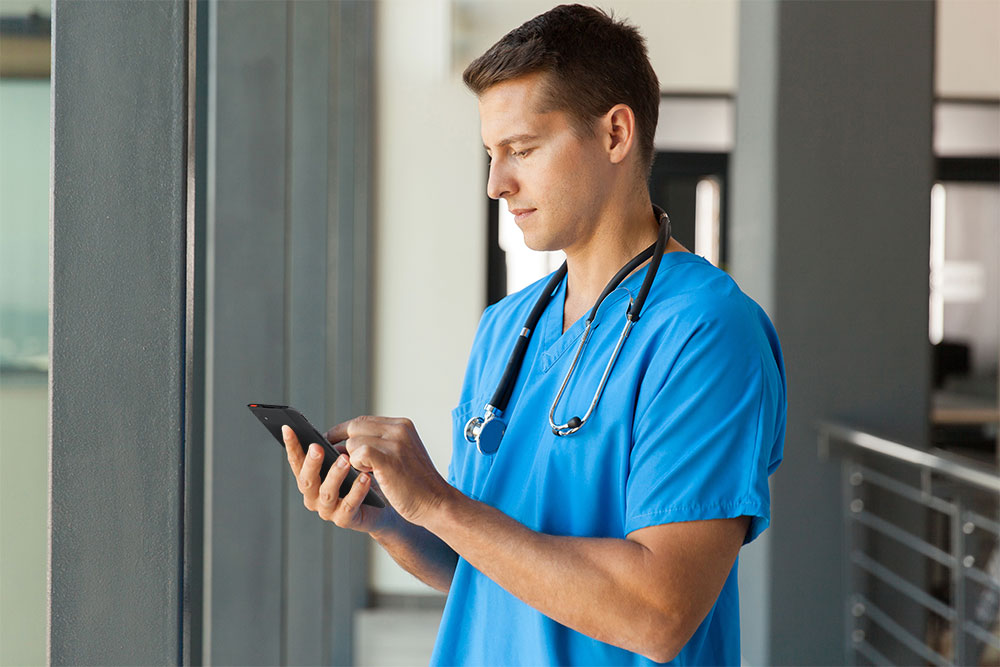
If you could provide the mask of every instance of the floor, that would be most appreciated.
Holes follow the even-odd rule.
[[[48,489],[47,378],[45,374],[4,374],[0,381],[0,665],[40,665],[45,663],[46,589]]]
[[[418,609],[376,608],[358,611],[355,620],[356,666],[361,667],[407,667],[428,664],[442,613],[440,609]]]

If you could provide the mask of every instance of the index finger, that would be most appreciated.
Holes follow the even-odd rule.
[[[329,429],[325,435],[327,439],[332,445],[346,440],[350,437],[363,436],[380,436],[384,425],[383,422],[389,421],[385,418],[363,415],[341,423]]]

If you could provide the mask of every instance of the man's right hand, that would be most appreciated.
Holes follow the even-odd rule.
[[[339,497],[339,490],[350,469],[350,461],[347,453],[341,453],[330,469],[322,483],[319,476],[324,454],[322,447],[314,443],[309,445],[308,454],[304,454],[297,437],[291,428],[284,426],[282,431],[288,462],[303,498],[303,503],[308,510],[317,512],[321,518],[343,528],[370,533],[375,533],[386,529],[393,523],[395,512],[387,502],[384,509],[362,503],[373,483],[370,473],[361,473],[355,480],[348,494],[342,498]],[[376,485],[375,493],[382,497]]]

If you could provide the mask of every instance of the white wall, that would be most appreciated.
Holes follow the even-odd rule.
[[[376,413],[413,419],[432,457],[443,471],[448,464],[451,449],[450,412],[457,399],[468,353],[485,297],[485,236],[486,232],[485,159],[481,144],[475,98],[466,92],[450,66],[449,3],[442,0],[380,2],[376,18],[376,81],[375,278],[373,408]],[[392,563],[381,549],[375,549],[372,584],[381,592],[419,592],[428,590]]]
[[[738,4],[735,0],[612,0],[593,3],[620,18],[625,18],[638,27],[646,38],[651,62],[659,78],[662,90],[666,92],[733,93],[736,85],[736,48]],[[558,3],[540,0],[455,0],[453,11],[458,43],[454,51],[459,69],[488,48],[507,32]]]
[[[936,96],[943,97],[981,99],[1000,99],[1000,3],[995,0],[938,0],[936,22]]]

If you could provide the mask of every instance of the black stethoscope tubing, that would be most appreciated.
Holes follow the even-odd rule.
[[[573,364],[553,404],[549,420],[555,435],[567,435],[577,431],[596,406],[608,375],[624,340],[632,326],[639,318],[671,234],[671,226],[669,218],[663,210],[654,205],[653,210],[659,222],[659,230],[657,240],[625,264],[607,284],[588,315],[581,345]],[[584,418],[574,417],[566,424],[557,427],[552,420],[552,415],[562,393],[566,386],[589,335],[591,325],[602,302],[612,292],[638,267],[653,257],[637,296],[630,304],[626,316],[627,322],[615,351],[589,409]],[[532,309],[516,341],[498,385],[485,409],[485,417],[474,417],[466,424],[465,435],[470,442],[475,442],[481,453],[492,454],[498,447],[506,426],[499,419],[506,409],[511,396],[531,337],[543,313],[567,272],[567,266],[565,261],[549,280]]]

